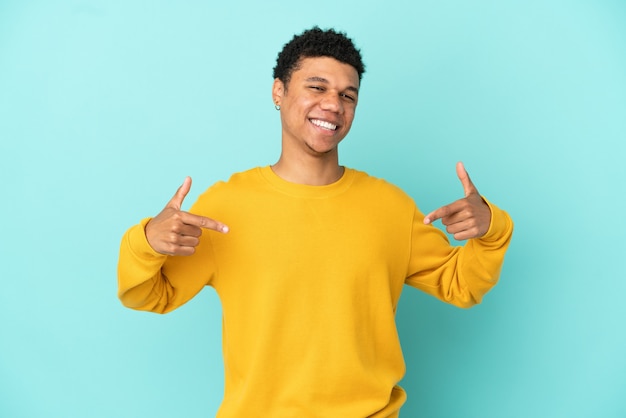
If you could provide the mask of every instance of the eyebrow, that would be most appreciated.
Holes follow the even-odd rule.
[[[329,82],[328,80],[322,77],[317,76],[313,76],[306,79],[307,82],[320,82],[328,84]],[[359,91],[357,87],[352,86],[348,86],[345,90],[353,91],[354,92],[358,94]]]

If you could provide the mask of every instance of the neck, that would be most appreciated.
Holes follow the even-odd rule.
[[[338,164],[338,159],[336,153],[334,157],[326,158],[313,157],[296,159],[290,158],[283,153],[277,163],[272,166],[273,172],[283,179],[292,183],[316,186],[328,185],[337,181],[341,178],[344,172],[344,168]]]

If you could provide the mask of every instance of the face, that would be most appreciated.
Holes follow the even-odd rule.
[[[293,72],[291,78],[286,86],[279,79],[275,80],[273,87],[274,102],[281,107],[283,151],[303,152],[315,156],[323,156],[337,153],[337,146],[349,131],[354,118],[358,98],[359,78],[356,68],[329,57],[302,58],[298,69]]]

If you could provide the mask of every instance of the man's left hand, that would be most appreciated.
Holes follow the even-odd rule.
[[[473,238],[480,238],[488,231],[491,220],[491,212],[489,207],[481,197],[466,171],[462,162],[458,162],[456,166],[457,175],[463,186],[465,197],[450,204],[439,208],[427,215],[424,219],[424,224],[429,224],[440,218],[446,227],[447,232],[453,235],[456,240],[465,240]]]

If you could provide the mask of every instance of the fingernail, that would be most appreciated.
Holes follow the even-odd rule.
[[[224,233],[228,233],[229,231],[229,227],[225,225],[223,226],[222,227],[222,232]]]
[[[430,222],[431,222],[429,218],[424,218],[424,224],[430,224]]]

